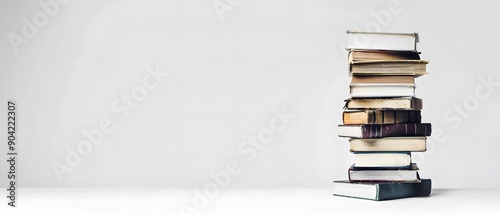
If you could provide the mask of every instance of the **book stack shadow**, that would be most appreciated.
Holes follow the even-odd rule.
[[[421,114],[422,104],[422,99],[416,97],[415,90],[415,79],[426,74],[426,66],[428,61],[420,59],[420,54],[417,50],[418,33],[389,33],[348,31],[348,56],[349,72],[352,78],[350,85],[350,98],[346,99],[342,118],[343,122],[338,128],[339,137],[348,138],[351,152],[354,156],[354,163],[348,170],[348,180],[334,181],[334,195],[341,196],[375,200],[384,200],[431,195],[431,180],[420,178],[418,164],[412,161],[412,153],[421,153],[426,151],[426,138],[431,135],[431,124],[423,122]]]

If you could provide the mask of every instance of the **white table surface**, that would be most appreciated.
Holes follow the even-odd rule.
[[[237,189],[225,188],[215,197],[211,199],[207,207],[201,210],[199,214],[215,214],[219,215],[228,214],[234,215],[253,214],[326,214],[330,215],[337,214],[479,214],[500,214],[500,190],[483,190],[433,189],[431,197],[413,198],[385,201],[380,202],[332,196],[332,189],[280,189],[276,188],[268,189]],[[179,209],[179,205],[183,204],[192,205],[192,200],[195,194],[193,189],[144,188],[53,188],[25,188],[18,191],[18,204],[16,208],[7,207],[7,202],[4,200],[0,208],[0,215],[9,214],[100,214],[142,214],[182,214]],[[6,191],[2,189],[2,200],[6,198]]]

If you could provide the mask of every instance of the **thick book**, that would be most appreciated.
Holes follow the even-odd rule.
[[[377,75],[354,75],[351,80],[351,84],[414,84],[415,82],[415,76],[411,75],[383,75],[385,76]]]
[[[429,61],[423,60],[394,60],[390,61],[383,60],[379,61],[368,61],[352,62],[350,65],[350,74],[353,75],[413,75],[417,77],[427,74],[426,67]]]
[[[333,194],[335,196],[339,196],[371,200],[378,201],[396,199],[412,197],[422,197],[429,196],[431,192],[432,183],[430,179],[421,179],[421,181],[416,183],[410,182],[393,182],[371,183],[351,183],[348,181],[334,181]]]
[[[411,152],[354,152],[354,161],[355,159],[354,167],[370,167],[382,168],[380,167],[387,168],[409,168],[411,164]]]
[[[352,98],[346,99],[345,108],[350,109],[391,109],[412,110],[422,110],[423,103],[421,99],[414,97],[394,97],[392,98]]]
[[[379,32],[375,32],[353,31],[347,31],[348,39],[347,49],[350,50],[354,49],[367,50],[380,50],[403,51],[417,51],[417,43],[419,40],[418,33],[399,33]]]
[[[354,98],[367,98],[400,97],[415,97],[415,84],[350,84],[350,96]]]
[[[360,125],[338,125],[338,134],[340,137],[363,138],[372,138],[395,137],[418,136],[431,136],[431,123],[399,123],[397,124],[382,124]]]
[[[358,110],[356,111],[343,111],[343,124],[346,125],[372,124],[385,124],[408,123],[421,123],[421,110]]]
[[[352,152],[394,152],[398,151],[419,152],[426,152],[426,137],[387,137],[385,138],[370,138],[366,139],[352,138],[349,140],[350,150]]]
[[[353,165],[348,169],[348,176],[350,182],[420,182],[420,177],[418,173],[419,168],[416,163],[412,163],[408,168],[360,168]]]
[[[410,51],[387,51],[367,50],[353,50],[349,52],[348,56],[348,60],[349,64],[354,63],[352,62],[369,61],[392,60],[420,60],[420,56],[418,55],[421,53]]]

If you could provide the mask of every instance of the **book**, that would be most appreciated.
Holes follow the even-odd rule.
[[[395,199],[413,197],[422,197],[431,195],[431,190],[432,184],[431,179],[421,179],[421,181],[416,183],[410,182],[392,182],[370,183],[351,183],[348,181],[334,181],[333,192],[333,196],[339,196],[371,200],[378,201]]]
[[[362,98],[373,97],[377,98],[384,97],[415,97],[415,84],[350,84],[350,96],[354,98]]]
[[[408,75],[413,75],[417,77],[427,74],[426,68],[426,64],[429,62],[425,60],[389,60],[391,61],[383,60],[378,61],[368,61],[352,62],[350,65],[350,74],[353,75]]]
[[[395,98],[352,98],[346,99],[345,108],[350,109],[393,109],[414,110],[422,110],[423,103],[421,99],[414,97],[397,97]]]
[[[418,152],[422,152],[426,151],[426,137],[388,137],[386,138],[370,138],[366,139],[352,138],[349,140],[350,150],[352,152],[382,152],[401,151]]]
[[[385,124],[408,123],[421,123],[421,110],[356,110],[354,111],[343,111],[343,125],[375,124]]]
[[[354,167],[376,167],[378,168],[383,167],[391,167],[408,168],[411,164],[411,152],[355,152],[354,155],[355,160]]]
[[[356,49],[367,50],[380,50],[403,51],[417,51],[417,44],[419,40],[418,33],[398,33],[378,32],[374,32],[352,31],[347,31],[348,39],[347,49],[350,50]]]
[[[414,84],[415,82],[415,76],[411,75],[382,75],[384,76],[376,75],[354,75],[351,80],[351,84]]]
[[[431,123],[398,123],[396,124],[380,124],[358,125],[338,125],[338,134],[340,137],[363,138],[374,138],[410,136],[431,136]]]
[[[412,163],[408,168],[359,168],[352,165],[348,170],[348,176],[350,182],[387,182],[391,181],[396,182],[420,182],[420,177],[418,173],[419,168],[416,163]]]
[[[384,51],[364,50],[353,50],[349,52],[348,57],[348,63],[350,64],[354,62],[367,61],[393,60],[420,60],[419,52],[407,51]]]

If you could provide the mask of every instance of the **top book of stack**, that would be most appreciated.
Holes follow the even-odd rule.
[[[351,30],[347,31],[348,37],[348,41],[347,50],[375,50],[398,51],[408,51],[417,52],[417,44],[419,41],[418,33],[397,33],[375,32],[349,31]]]
[[[427,74],[426,69],[428,61],[420,59],[419,52],[417,53],[418,33],[395,33],[369,32],[347,31],[349,39],[347,46],[347,50],[349,50],[349,54],[348,58],[350,74],[362,76],[371,75],[389,75],[393,76],[410,75],[417,77]]]

